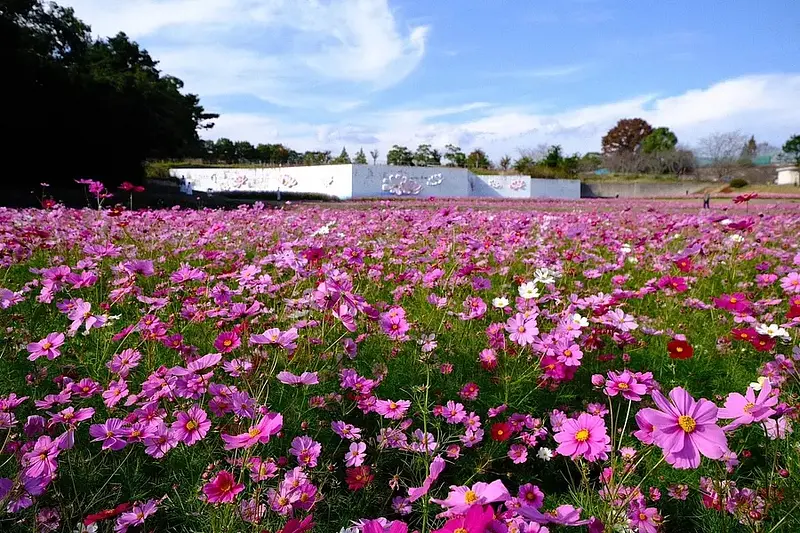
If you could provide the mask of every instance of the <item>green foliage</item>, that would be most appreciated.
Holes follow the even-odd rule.
[[[376,149],[374,149],[370,151],[370,157],[372,158],[373,162],[373,164],[376,164],[377,160],[377,159],[379,156],[379,151]]]
[[[678,142],[677,136],[669,128],[663,127],[659,127],[652,131],[648,136],[644,138],[641,144],[641,149],[643,153],[648,154],[666,152],[674,150]]]
[[[475,149],[467,156],[466,160],[466,164],[467,168],[480,169],[487,169],[491,168],[492,164],[483,150],[479,149]]]
[[[742,178],[735,178],[730,181],[729,185],[734,188],[742,188],[747,186],[748,185],[748,181]]]
[[[347,164],[351,163],[351,160],[348,153],[347,152],[345,147],[343,147],[341,152],[339,156],[333,159],[332,162],[334,164]]]
[[[782,148],[783,152],[792,158],[795,164],[800,166],[800,134],[796,134],[789,138],[784,144]]]
[[[367,161],[366,156],[362,148],[361,147],[353,159],[353,163],[358,164],[367,164]]]
[[[214,126],[208,121],[218,116],[205,112],[196,94],[182,94],[183,82],[160,71],[155,60],[123,32],[109,38],[94,40],[88,26],[75,17],[74,10],[36,0],[3,2],[0,8],[0,44],[6,76],[2,85],[6,102],[14,102],[5,109],[5,127],[14,132],[4,144],[5,153],[31,154],[32,147],[47,146],[47,157],[38,160],[36,174],[23,174],[24,178],[38,182],[43,175],[53,182],[70,182],[76,178],[94,177],[111,183],[142,178],[144,160],[197,156],[204,150],[197,130]]]
[[[413,156],[413,164],[417,166],[437,166],[441,164],[441,156],[437,150],[431,148],[431,145],[427,144],[420,144],[417,148]]]
[[[510,157],[511,156],[505,155],[500,159],[499,163],[499,167],[504,171],[509,169],[512,161]]]
[[[447,166],[454,167],[466,167],[466,155],[462,151],[460,147],[451,144],[445,145],[445,150],[444,157],[447,161]]]
[[[387,164],[391,165],[410,166],[414,164],[412,152],[405,146],[394,145],[387,154]]]

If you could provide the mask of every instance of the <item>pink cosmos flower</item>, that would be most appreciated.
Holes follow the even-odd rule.
[[[249,432],[237,435],[232,435],[222,434],[222,438],[225,443],[225,449],[229,450],[241,448],[249,448],[258,443],[265,444],[269,442],[271,436],[275,435],[280,432],[283,426],[283,418],[281,414],[277,413],[269,413],[263,417],[256,425],[250,427]]]
[[[318,458],[322,450],[321,444],[306,436],[298,436],[293,439],[289,453],[297,458],[298,463],[302,466],[312,468],[316,467]]]
[[[800,272],[791,272],[780,280],[782,289],[788,294],[800,294]]]
[[[102,449],[116,451],[120,450],[126,446],[124,422],[116,418],[109,418],[102,424],[93,424],[89,430],[90,436],[94,437],[93,442],[103,441]]]
[[[558,453],[575,459],[581,456],[591,462],[605,457],[610,441],[603,418],[585,413],[581,413],[576,419],[567,419],[562,423],[559,431],[554,434],[554,440],[560,444],[557,449]]]
[[[505,330],[509,333],[509,339],[523,347],[529,344],[532,344],[535,337],[539,333],[535,318],[526,318],[522,313],[518,313],[513,317],[509,318],[506,322]]]
[[[659,529],[662,519],[657,509],[652,507],[645,507],[639,504],[632,504],[629,509],[628,513],[629,523],[632,528],[641,533],[657,533]]]
[[[454,514],[464,514],[474,505],[480,506],[495,502],[504,502],[510,498],[510,494],[500,479],[490,483],[480,482],[474,484],[471,488],[466,486],[451,486],[447,498],[439,500],[435,499],[431,499],[432,502],[447,508],[448,512]]]
[[[210,429],[211,423],[206,413],[199,405],[195,404],[186,412],[181,411],[176,414],[176,420],[172,423],[171,428],[177,439],[183,442],[188,446],[192,446],[204,438]]]
[[[317,372],[304,372],[299,376],[287,371],[279,372],[276,377],[281,383],[289,385],[314,385],[319,383],[318,375]]]
[[[133,506],[130,511],[121,513],[117,520],[114,529],[115,533],[125,533],[131,527],[140,526],[144,524],[146,518],[154,514],[158,508],[158,503],[154,500],[150,500],[145,503],[138,503]]]
[[[363,523],[361,530],[362,533],[407,533],[408,529],[408,525],[401,521],[397,520],[390,522],[384,523],[380,520],[370,520]]]
[[[241,341],[238,335],[234,332],[221,332],[214,342],[214,346],[217,351],[221,353],[229,353],[241,346]]]
[[[528,483],[519,487],[518,496],[519,501],[524,505],[531,506],[537,509],[541,508],[544,502],[544,494],[538,486]]]
[[[150,425],[151,431],[150,435],[142,439],[145,446],[145,453],[157,459],[164,457],[167,453],[177,445],[178,439],[172,431],[161,421]]]
[[[403,418],[411,404],[410,400],[399,400],[395,401],[391,400],[377,400],[374,411],[381,415],[385,418],[394,420],[398,420]]]
[[[528,458],[528,454],[527,447],[521,444],[512,444],[508,452],[508,457],[511,458],[514,464],[521,464],[526,462]]]
[[[122,378],[127,378],[131,370],[138,366],[139,362],[141,359],[141,353],[131,349],[125,349],[119,354],[115,354],[110,361],[106,365],[111,371],[117,374]]]
[[[774,406],[778,404],[778,397],[772,394],[772,384],[767,380],[763,385],[757,396],[752,388],[748,387],[744,396],[738,393],[732,393],[728,395],[723,408],[719,409],[718,416],[722,419],[734,419],[731,423],[723,427],[723,431],[731,431],[742,425],[747,425],[755,422],[759,422],[775,414]]]
[[[213,480],[203,486],[202,490],[206,497],[209,503],[231,503],[235,500],[237,495],[245,489],[244,484],[235,482],[237,481],[230,472],[223,470],[216,474]]]
[[[54,440],[47,436],[40,436],[36,442],[32,450],[23,455],[24,475],[31,478],[52,478],[56,472],[57,466],[56,460],[61,450],[58,445],[58,440]]]
[[[420,487],[412,487],[408,489],[408,499],[410,503],[412,503],[428,493],[432,485],[437,479],[446,466],[446,461],[440,456],[436,456],[430,464],[430,471]]]
[[[26,348],[31,353],[28,357],[29,361],[34,361],[40,357],[47,357],[48,360],[52,360],[59,356],[61,353],[59,349],[64,343],[65,337],[63,333],[50,333],[45,338],[38,342],[28,344]]]
[[[608,372],[608,379],[605,383],[605,391],[608,396],[615,396],[618,394],[622,395],[625,399],[633,401],[641,401],[641,395],[646,394],[647,390],[647,386],[637,382],[634,375],[630,371],[626,369],[622,373],[618,374],[612,371]]]
[[[442,410],[442,415],[448,423],[453,424],[461,423],[466,417],[466,413],[463,404],[452,401],[448,401]]]
[[[366,456],[365,452],[367,447],[365,443],[361,442],[354,442],[350,444],[348,453],[346,455],[346,467],[357,467],[362,465]]]
[[[717,426],[718,407],[706,399],[694,400],[681,386],[670,390],[668,401],[658,390],[652,390],[652,397],[658,409],[647,408],[640,411],[645,421],[654,427],[653,434],[654,441],[663,451],[666,461],[678,469],[698,468],[702,455],[714,459],[720,459],[728,449],[726,437],[722,429]]]

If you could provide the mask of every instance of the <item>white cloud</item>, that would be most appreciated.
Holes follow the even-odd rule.
[[[429,143],[441,148],[448,143],[460,144],[464,150],[482,146],[495,160],[505,153],[515,154],[517,148],[534,146],[542,142],[560,144],[569,152],[599,150],[601,136],[621,118],[642,117],[655,126],[667,126],[675,131],[682,143],[692,145],[699,138],[715,131],[739,130],[775,144],[781,144],[800,122],[800,110],[796,104],[800,99],[800,74],[772,74],[740,77],[673,96],[644,95],[628,99],[548,113],[490,105],[483,101],[445,108],[396,109],[384,112],[354,114],[343,124],[283,124],[267,117],[222,115],[211,135],[247,139],[256,142],[283,142],[297,149],[329,149],[338,151],[344,143],[351,152],[360,145],[379,148],[384,155],[392,144],[406,145],[412,148],[421,143]],[[460,120],[451,120],[465,115],[474,115]]]
[[[386,0],[193,0],[65,0],[64,4],[75,8],[77,16],[91,25],[96,35],[112,35],[122,30],[143,43],[160,63],[163,70],[184,80],[188,90],[206,96],[229,95],[248,95],[282,106],[326,109],[334,111],[354,108],[364,96],[400,82],[416,68],[425,55],[428,26],[402,28]]]

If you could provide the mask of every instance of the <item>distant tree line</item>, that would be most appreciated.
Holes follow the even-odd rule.
[[[217,115],[205,112],[195,94],[182,94],[183,82],[160,71],[154,59],[123,33],[104,39],[92,39],[89,26],[75,17],[73,10],[38,0],[9,0],[0,2],[0,55],[6,75],[3,80],[5,130],[9,133],[3,143],[4,153],[30,164],[14,178],[22,178],[22,183],[71,181],[77,178],[96,178],[111,184],[141,178],[144,160],[200,156],[204,147],[197,130],[211,128]]]

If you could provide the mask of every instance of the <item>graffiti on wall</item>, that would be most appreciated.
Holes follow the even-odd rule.
[[[438,173],[432,174],[426,177],[410,177],[404,172],[390,174],[385,174],[381,183],[381,191],[391,194],[400,196],[407,195],[419,195],[425,186],[432,187],[438,187],[443,183],[444,179],[442,173]]]

